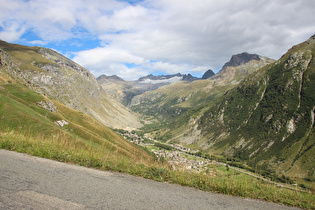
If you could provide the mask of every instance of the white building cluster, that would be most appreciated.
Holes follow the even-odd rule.
[[[174,148],[174,151],[163,150],[163,149],[155,151],[156,150],[152,150],[157,157],[166,159],[167,160],[174,170],[186,170],[196,172],[205,172],[210,175],[215,175],[211,166],[213,166],[213,164],[217,164],[217,162],[216,161],[206,160],[207,159],[201,160],[196,160],[188,159],[184,153],[186,153],[190,152],[190,148],[186,148],[180,145],[174,144],[165,144]],[[143,145],[143,146],[150,145],[155,145],[152,143],[144,143],[144,139],[140,136],[135,133],[127,132],[125,133],[118,133],[121,135],[127,140],[136,144]],[[145,138],[148,139],[153,142],[159,142],[155,140],[145,135]]]
[[[206,172],[207,174],[214,175],[213,168],[208,166],[214,166],[212,165],[217,163],[215,161],[205,160],[193,160],[189,159],[179,151],[170,151],[160,150],[158,151],[153,151],[158,157],[162,157],[165,158],[175,171],[176,170],[186,170],[196,172]]]

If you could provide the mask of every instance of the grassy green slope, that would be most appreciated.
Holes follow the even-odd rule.
[[[2,83],[0,86],[0,128],[2,136],[1,140],[1,148],[23,150],[23,143],[19,146],[19,142],[14,142],[4,138],[3,136],[9,133],[20,136],[29,140],[34,139],[33,143],[37,144],[35,140],[41,139],[45,144],[45,142],[52,147],[47,150],[53,150],[61,145],[59,144],[65,144],[63,150],[73,149],[76,150],[76,145],[81,147],[79,150],[91,149],[102,150],[105,156],[113,160],[125,159],[139,164],[139,157],[143,157],[143,163],[148,162],[152,162],[153,158],[144,151],[132,144],[128,142],[120,136],[91,117],[87,115],[69,108],[54,100],[57,111],[53,112],[41,107],[38,103],[50,100],[22,85],[14,83]],[[64,120],[70,124],[61,127],[54,122]],[[66,144],[74,145],[67,148]],[[30,151],[32,146],[29,147]],[[26,140],[24,143],[27,144]]]
[[[315,49],[314,38],[310,40],[294,47],[276,63],[247,78],[240,86],[228,95],[218,108],[221,112],[223,116],[223,120],[221,124],[230,135],[215,143],[213,147],[218,149],[223,148],[226,154],[231,153],[240,158],[247,160],[253,166],[258,164],[267,168],[269,167],[275,170],[279,173],[289,175],[292,177],[300,177],[314,179],[315,142],[314,135],[314,119],[315,97],[314,99],[315,88],[314,83],[315,79],[314,56]],[[201,128],[205,133],[211,134],[211,127],[205,126]],[[211,112],[204,114],[204,118]]]
[[[314,166],[315,155],[314,147],[315,141],[314,137],[315,81],[315,40],[313,36],[307,41],[290,49],[280,60],[263,68],[257,72],[252,74],[236,87],[214,103],[210,103],[189,115],[180,117],[175,124],[164,136],[171,137],[178,141],[197,145],[210,153],[220,153],[242,159],[254,167],[258,165],[262,168],[276,170],[280,174],[314,180]],[[183,118],[186,117],[186,123],[182,126]]]

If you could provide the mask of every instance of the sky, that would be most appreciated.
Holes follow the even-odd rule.
[[[150,74],[157,75],[183,73],[201,77],[208,69],[212,69],[216,74],[229,59],[232,55],[244,52],[253,53],[275,59],[279,59],[289,48],[306,40],[315,34],[315,0],[309,0],[183,0],[52,0],[0,0],[0,39],[12,43],[51,48],[73,60],[89,70],[96,77],[104,74],[108,76],[117,75],[126,80],[135,80],[142,76]]]

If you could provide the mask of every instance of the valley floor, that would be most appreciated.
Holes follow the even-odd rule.
[[[295,184],[291,185],[292,184],[279,183],[263,177],[259,175],[245,170],[237,167],[231,166],[225,163],[207,159],[197,156],[190,154],[190,148],[187,148],[180,145],[168,144],[163,144],[173,149],[171,150],[166,150],[155,147],[153,143],[145,143],[145,140],[140,136],[134,133],[127,132],[123,134],[119,132],[119,134],[129,141],[144,147],[151,151],[160,159],[162,158],[168,162],[173,170],[177,170],[188,171],[198,173],[202,172],[208,176],[213,177],[217,175],[216,170],[218,167],[231,169],[261,180],[265,182],[273,184],[278,187],[286,188],[292,190],[310,193],[312,193],[311,190],[306,190],[299,187]],[[149,137],[149,140],[155,143],[159,143],[160,142]]]

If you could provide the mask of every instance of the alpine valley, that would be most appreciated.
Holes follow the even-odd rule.
[[[37,128],[37,133],[44,132],[48,135],[57,130],[70,138],[78,138],[85,142],[91,137],[96,140],[89,145],[103,144],[109,145],[108,150],[137,162],[137,156],[152,162],[152,157],[147,152],[128,142],[109,128],[138,131],[152,138],[171,144],[178,144],[203,154],[223,156],[230,164],[240,165],[270,174],[284,175],[293,178],[299,178],[315,181],[315,134],[314,130],[315,114],[315,35],[306,41],[293,47],[277,61],[263,56],[244,52],[231,57],[216,75],[209,69],[200,79],[189,74],[158,75],[150,75],[140,78],[136,81],[126,81],[115,75],[110,76],[104,75],[95,78],[89,71],[53,50],[40,47],[29,47],[0,41],[0,129],[8,131],[12,130],[32,133]]]
[[[315,110],[315,63],[314,59],[315,47],[315,35],[306,41],[293,47],[277,61],[256,54],[242,53],[233,56],[222,68],[215,76],[210,69],[202,78],[194,78],[189,75],[167,75],[157,76],[149,75],[136,81],[130,82],[121,79],[114,81],[108,78],[101,83],[107,92],[121,101],[133,111],[140,114],[147,124],[142,127],[143,132],[148,133],[151,137],[167,143],[178,144],[211,155],[222,155],[230,160],[229,164],[254,169],[255,171],[270,177],[275,173],[293,178],[302,178],[315,181],[315,148],[314,120]],[[105,79],[104,74],[97,79]],[[114,90],[109,87],[115,87],[120,86]]]

